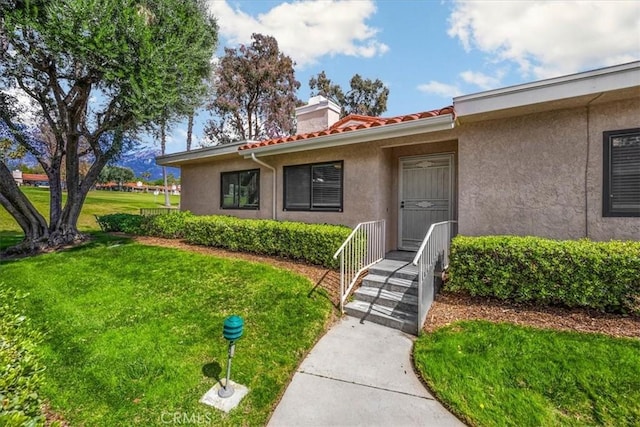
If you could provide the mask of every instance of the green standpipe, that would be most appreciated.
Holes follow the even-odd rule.
[[[218,396],[222,398],[227,398],[233,395],[234,389],[230,383],[230,377],[232,357],[234,356],[235,348],[235,342],[242,336],[244,323],[243,319],[235,314],[225,319],[223,329],[223,335],[225,339],[229,341],[228,358],[226,377],[225,385],[218,390]]]

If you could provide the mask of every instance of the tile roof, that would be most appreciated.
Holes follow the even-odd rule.
[[[23,173],[22,176],[23,181],[48,181],[48,176],[45,174],[33,174]]]
[[[387,118],[358,115],[353,114],[345,117],[340,120],[327,129],[320,131],[272,139],[256,142],[247,143],[239,148],[239,151],[259,148],[279,144],[311,139],[316,137],[325,136],[343,133],[370,128],[394,124],[433,117],[450,114],[455,114],[453,106],[449,106],[441,109],[406,115]]]

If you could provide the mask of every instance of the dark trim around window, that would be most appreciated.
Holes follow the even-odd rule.
[[[343,160],[317,163],[288,166],[283,167],[284,188],[283,193],[283,211],[310,211],[343,212]]]
[[[228,172],[221,172],[220,177],[220,209],[226,209],[258,210],[260,207],[260,169],[252,169],[250,170]]]
[[[640,128],[619,130],[603,132],[603,217],[640,217]]]

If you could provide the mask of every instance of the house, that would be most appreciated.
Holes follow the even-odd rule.
[[[12,175],[15,181],[18,186],[26,185],[27,186],[48,187],[49,183],[48,176],[45,174],[32,174],[24,173],[19,170],[12,171]]]
[[[640,61],[453,98],[453,107],[389,118],[352,115],[339,120],[339,106],[321,97],[312,98],[309,104],[297,109],[298,135],[262,141],[246,141],[157,157],[159,165],[181,167],[182,187],[181,208],[197,214],[223,214],[246,218],[264,218],[354,226],[363,221],[386,220],[386,249],[416,250],[431,223],[452,219],[458,220],[458,232],[467,235],[511,234],[566,239],[640,239]]]
[[[621,65],[453,98],[452,107],[389,118],[352,115],[339,120],[339,106],[321,97],[312,98],[308,105],[297,109],[298,135],[262,141],[246,141],[157,157],[160,165],[180,167],[182,184],[181,208],[197,214],[225,214],[245,218],[268,218],[316,223],[346,224],[366,239],[365,245],[345,242],[341,258],[341,306],[348,314],[416,334],[422,328],[437,288],[434,278],[439,262],[446,265],[452,223],[443,221],[457,220],[458,232],[467,235],[530,235],[562,239],[640,239],[640,61]],[[369,270],[350,302],[345,304],[360,273]],[[425,251],[417,251],[432,224],[436,224]]]

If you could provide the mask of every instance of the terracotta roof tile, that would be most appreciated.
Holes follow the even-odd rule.
[[[449,106],[441,109],[387,118],[366,116],[362,115],[350,115],[343,118],[334,124],[326,130],[278,138],[256,142],[247,143],[239,147],[239,150],[249,150],[279,144],[287,143],[324,136],[331,135],[393,124],[450,114],[456,114],[452,106]]]
[[[45,174],[33,174],[23,173],[22,176],[23,181],[48,181],[48,176]]]

